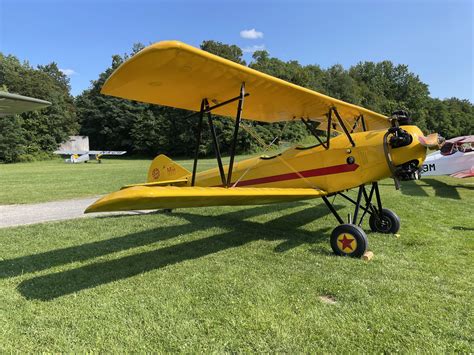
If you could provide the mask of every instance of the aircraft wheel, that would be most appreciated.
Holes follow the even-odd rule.
[[[398,232],[400,228],[400,218],[392,211],[388,209],[382,209],[382,218],[374,214],[370,215],[369,222],[370,229],[374,232],[389,234],[391,233],[394,234]]]
[[[363,256],[366,251],[368,247],[368,240],[366,235],[364,231],[358,226],[351,224],[342,224],[337,227],[332,231],[330,241],[332,249],[336,255],[354,257],[359,258]]]

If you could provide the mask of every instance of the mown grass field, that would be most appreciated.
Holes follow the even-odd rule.
[[[57,159],[42,162],[9,164],[0,165],[0,180],[1,184],[0,195],[0,205],[33,203],[69,199],[79,197],[99,195],[118,190],[122,185],[146,182],[147,172],[152,160],[123,158],[115,159],[103,159],[103,164],[98,164],[94,161],[88,163],[66,164],[63,159]],[[215,159],[199,159],[198,170],[205,170],[216,166]],[[192,170],[192,160],[183,160],[177,159],[176,161],[187,169]],[[228,158],[223,158],[224,162],[228,162]],[[245,158],[242,155],[239,159]]]
[[[429,178],[404,184],[401,191],[395,191],[390,179],[380,183],[385,206],[396,211],[403,221],[399,237],[368,232],[369,246],[376,256],[369,262],[332,256],[328,235],[337,223],[318,200],[280,205],[192,209],[142,215],[101,217],[12,228],[0,229],[0,351],[95,351],[276,352],[438,352],[473,352],[473,273],[474,227],[472,203],[474,196],[474,179]],[[109,160],[100,165],[85,164],[74,166],[54,162],[1,166],[1,203],[34,202],[109,192],[123,184],[143,181],[149,161]],[[72,169],[77,177],[75,185],[64,180],[67,169]],[[334,202],[343,216],[347,213],[344,201],[338,198]],[[26,190],[36,188],[43,192],[29,195]],[[31,171],[38,171],[38,180],[31,176]],[[65,197],[63,191],[76,191]],[[80,176],[87,180],[82,186]]]

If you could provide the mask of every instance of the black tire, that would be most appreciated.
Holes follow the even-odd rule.
[[[342,256],[346,256],[358,258],[362,257],[367,250],[368,246],[368,240],[366,235],[362,228],[352,224],[342,224],[337,227],[332,231],[330,241],[332,249],[336,255]]]
[[[400,228],[400,218],[392,211],[388,209],[382,209],[382,219],[375,213],[370,216],[369,220],[369,224],[371,231],[381,233],[390,234],[394,234],[398,232]]]

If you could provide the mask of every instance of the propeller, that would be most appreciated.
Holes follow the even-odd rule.
[[[445,138],[444,138],[437,133],[434,133],[427,136],[418,136],[419,143],[428,148],[435,148],[440,149],[443,145],[445,142]]]
[[[413,141],[413,136],[403,129],[400,125],[412,124],[407,111],[395,111],[390,118],[391,126],[384,135],[383,142],[384,154],[397,190],[400,188],[400,180],[411,180],[419,178],[419,170],[417,164],[409,162],[397,168],[393,163],[392,157],[390,153],[390,148],[397,148],[410,145]],[[436,133],[425,136],[418,136],[419,143],[425,147],[430,148],[440,148],[444,143],[444,138]]]

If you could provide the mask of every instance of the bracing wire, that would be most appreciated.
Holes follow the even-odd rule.
[[[275,142],[277,138],[281,138],[287,126],[290,121],[286,121],[285,125],[281,131],[279,137],[275,137],[270,144],[267,145],[258,135],[255,131],[245,124],[241,124],[242,128],[245,130],[266,150]],[[286,166],[300,178],[311,188],[321,190],[306,178],[282,157],[279,154],[275,157],[282,162]],[[247,169],[231,187],[235,187],[242,178],[252,169],[258,164],[258,159],[255,164]]]
[[[281,131],[279,135],[274,138],[269,144],[265,143],[258,135],[258,134],[245,124],[241,123],[242,128],[248,132],[257,142],[263,149],[263,154],[267,152],[276,141],[281,139],[286,128],[288,123],[288,121],[287,121]],[[237,185],[246,174],[258,164],[258,160],[256,160],[254,164],[248,168],[246,170],[237,180],[232,186],[233,187],[237,186]]]

